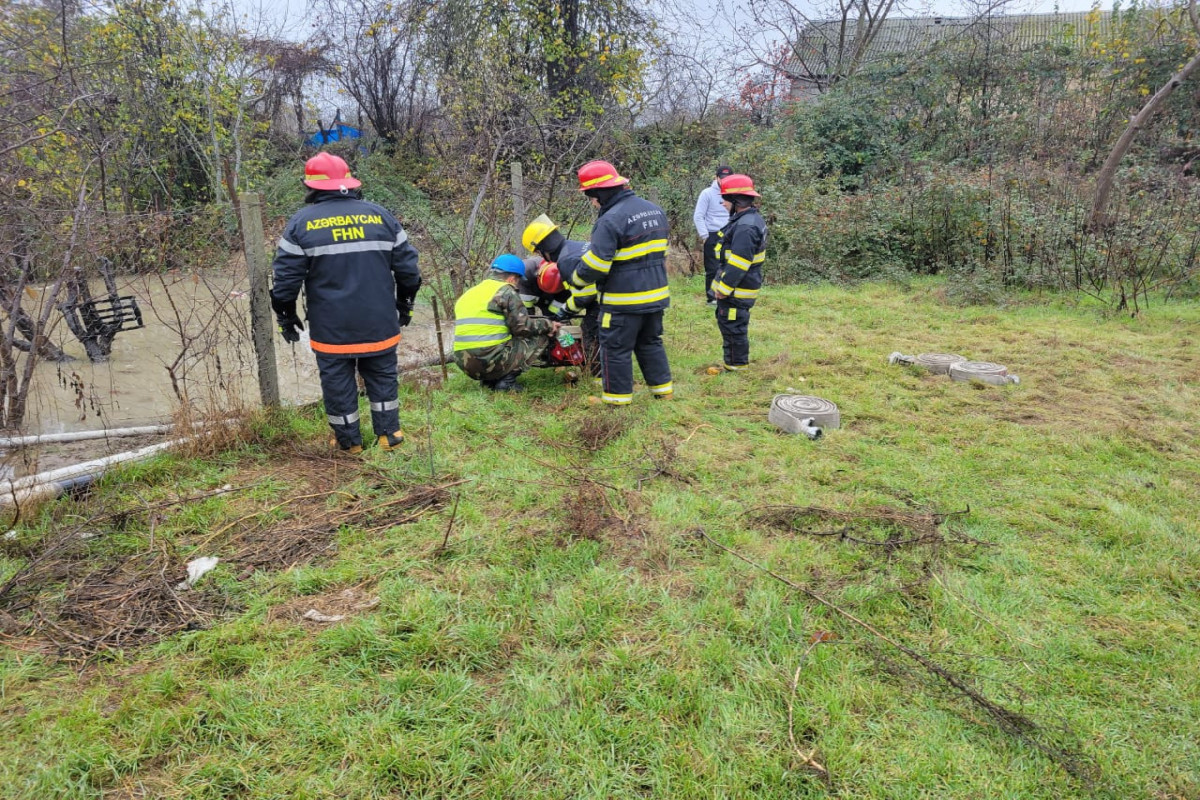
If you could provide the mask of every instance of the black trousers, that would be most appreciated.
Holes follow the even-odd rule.
[[[604,402],[615,405],[626,405],[632,402],[633,382],[632,355],[636,357],[644,378],[653,395],[669,395],[673,390],[670,368],[662,339],[662,311],[640,314],[601,311],[599,332],[601,372]]]
[[[707,300],[711,301],[715,299],[711,286],[719,267],[719,261],[714,250],[719,240],[717,232],[710,232],[705,240],[703,247],[703,259],[705,275],[705,292]]]
[[[723,355],[725,368],[729,370],[737,370],[745,368],[749,363],[749,346],[748,329],[750,318],[750,309],[740,308],[730,305],[726,300],[718,300],[715,317],[723,340]]]
[[[358,393],[355,373],[361,374],[371,406],[372,428],[376,436],[391,434],[399,431],[397,358],[394,349],[383,354],[359,358],[341,358],[318,353],[316,355],[327,418],[340,447],[362,446],[358,404]]]
[[[588,307],[580,323],[582,331],[582,343],[585,355],[585,363],[591,375],[596,377],[601,376],[599,328],[599,308],[594,304]]]

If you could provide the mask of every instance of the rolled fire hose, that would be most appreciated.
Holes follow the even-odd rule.
[[[951,366],[960,363],[967,362],[966,358],[960,355],[943,353],[925,353],[914,356],[905,355],[894,351],[888,358],[888,363],[922,367],[932,373],[937,374],[948,374]]]
[[[976,381],[994,385],[1020,384],[1020,380],[1017,375],[1009,373],[1004,365],[988,362],[963,361],[950,366],[949,375],[952,380],[961,381]]]
[[[822,436],[824,428],[835,429],[840,427],[840,414],[836,405],[825,399],[813,396],[788,394],[779,394],[773,398],[768,418],[775,426],[788,433],[801,433],[812,439],[817,439]]]

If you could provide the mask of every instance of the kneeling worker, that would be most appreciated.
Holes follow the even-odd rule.
[[[528,290],[534,302],[552,318],[562,321],[581,316],[582,340],[591,375],[600,376],[599,351],[599,309],[596,303],[597,291],[595,283],[582,288],[573,285],[572,280],[589,245],[585,242],[566,239],[552,220],[543,213],[523,230],[522,243],[525,248],[545,260],[534,268],[535,272],[532,281],[527,271],[526,282],[537,288]]]
[[[544,356],[562,324],[545,318],[529,316],[516,288],[525,273],[525,263],[515,255],[505,254],[496,258],[486,279],[463,294],[455,304],[455,319],[454,361],[468,376],[481,382],[483,386],[495,391],[521,391],[515,379],[523,370],[544,364]]]

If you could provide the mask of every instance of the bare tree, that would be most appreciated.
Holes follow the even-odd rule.
[[[716,10],[707,14],[692,6],[686,6],[678,0],[658,0],[654,7],[661,42],[654,57],[646,67],[644,96],[632,104],[631,114],[634,124],[661,124],[670,122],[701,121],[709,115],[717,99],[728,91],[734,74],[729,58],[730,37],[713,34],[724,27],[724,21]]]
[[[781,70],[794,80],[806,83],[819,93],[828,89],[832,84],[857,72],[885,22],[892,13],[905,7],[896,0],[839,0],[816,6],[803,5],[793,0],[769,0],[750,4],[749,20],[742,15],[737,4],[727,7],[726,16],[745,49],[744,64],[757,64],[772,70]],[[781,59],[777,47],[780,42],[786,43],[785,57]]]
[[[1093,229],[1103,228],[1110,222],[1106,211],[1112,191],[1116,170],[1131,146],[1137,134],[1162,107],[1178,87],[1190,78],[1200,67],[1200,52],[1196,52],[1192,58],[1161,87],[1131,119],[1113,147],[1097,175],[1093,202],[1090,214],[1090,224]],[[1200,14],[1197,10],[1197,0],[1189,0],[1186,11],[1192,28],[1200,35]]]
[[[420,57],[425,34],[424,25],[431,6],[418,0],[314,0],[319,16],[326,20],[325,29],[312,43],[324,54],[330,73],[344,91],[352,97],[381,138],[393,143],[407,137],[420,148],[432,106],[432,91]]]

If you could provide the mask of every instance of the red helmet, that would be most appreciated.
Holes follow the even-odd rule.
[[[361,186],[361,182],[352,177],[347,163],[341,157],[325,152],[321,152],[306,161],[304,184],[311,189],[328,190],[354,189]]]
[[[585,164],[578,169],[579,190],[584,191],[593,189],[610,188],[624,185],[628,183],[628,179],[619,175],[615,167],[609,162],[601,160],[595,160]]]
[[[723,195],[745,195],[755,197],[761,197],[761,195],[755,191],[754,182],[749,176],[735,173],[721,179],[719,183],[720,193]]]
[[[563,282],[558,268],[555,263],[544,263],[539,269],[537,282],[540,290],[548,294],[555,295],[562,291],[563,287]]]

